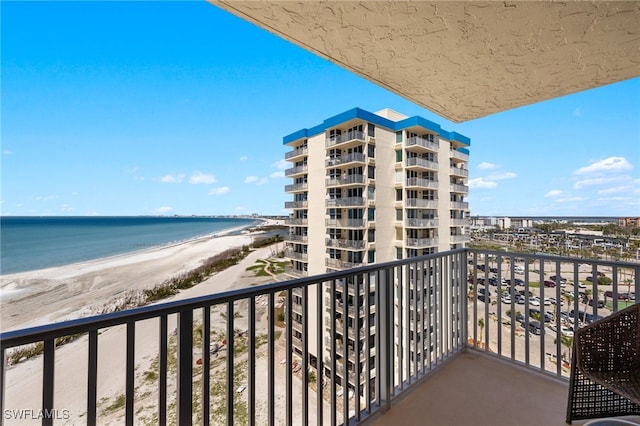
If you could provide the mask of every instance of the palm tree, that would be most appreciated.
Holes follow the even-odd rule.
[[[584,306],[583,322],[586,322],[587,307],[588,303],[591,299],[592,291],[592,289],[585,289],[584,293],[585,295],[583,301],[584,299]]]
[[[571,353],[573,342],[573,337],[569,337],[564,335],[560,335],[560,340],[562,345],[566,346],[568,349],[568,357],[566,351],[562,356],[565,361],[570,362],[571,358]],[[557,339],[555,339],[553,344],[557,344]]]
[[[480,339],[478,340],[482,341],[483,340],[482,335],[483,337],[483,329],[485,325],[484,320],[482,318],[478,320],[478,325],[480,328]]]

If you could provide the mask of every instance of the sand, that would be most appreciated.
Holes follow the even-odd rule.
[[[199,266],[202,261],[216,254],[252,242],[252,234],[199,239],[171,246],[56,268],[2,276],[0,286],[2,290],[2,331],[84,316],[113,302],[129,289],[151,287],[172,276]],[[86,422],[87,352],[87,337],[82,338],[55,349],[55,407],[59,419],[55,424],[77,424]],[[125,390],[125,325],[100,331],[98,347],[98,418],[100,424],[123,424],[124,407],[112,408]],[[157,381],[146,379],[158,357],[158,321],[154,319],[136,323],[135,361],[136,365],[136,424],[157,423]],[[40,424],[33,418],[41,407],[42,371],[42,357],[38,356],[6,368],[5,410],[32,410],[21,422],[12,417],[10,424]],[[260,259],[269,258],[278,247],[266,247],[253,251],[237,265],[218,273],[201,283],[159,303],[183,299],[287,279],[287,275],[259,277],[246,269]],[[285,373],[283,364],[276,363],[276,409],[280,418],[285,407],[284,389]],[[267,377],[259,377],[256,386],[259,421],[266,420]],[[212,309],[212,336],[224,331],[223,307]],[[222,351],[219,358],[212,358],[212,377],[224,377],[226,362]],[[266,308],[260,303],[257,312],[257,334],[265,336],[267,320]],[[266,373],[266,343],[257,348],[259,375]],[[239,302],[239,312],[245,311],[236,321],[236,328],[247,329],[246,302]],[[283,336],[277,341],[276,360],[285,358]],[[300,373],[294,376],[294,395],[300,396],[302,383]],[[175,376],[169,373],[168,395],[175,393]],[[235,358],[240,372],[246,362],[246,353]],[[311,420],[315,417],[315,392],[311,391]],[[196,360],[203,355],[195,348],[193,355],[194,369],[198,369]],[[294,403],[294,418],[301,416],[301,406]],[[224,392],[220,397],[213,396],[212,411],[224,396]],[[176,326],[176,316],[170,316],[169,331]],[[246,391],[238,395],[238,400],[246,399]]]

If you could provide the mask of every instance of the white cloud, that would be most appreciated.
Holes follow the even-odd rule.
[[[258,181],[258,177],[256,176],[247,176],[244,181],[244,183],[252,183]]]
[[[488,170],[495,169],[496,167],[496,165],[492,163],[485,162],[481,162],[477,167],[481,170]]]
[[[169,174],[164,176],[159,180],[163,183],[179,183],[183,182],[183,181],[186,176],[186,174],[182,174],[174,175]]]
[[[573,111],[572,115],[575,117],[577,117],[581,116],[581,109],[582,108],[578,107]]]
[[[497,187],[497,183],[493,181],[487,180],[483,178],[477,178],[469,180],[468,184],[469,188],[487,189],[491,189]]]
[[[273,179],[281,178],[285,177],[285,175],[283,171],[277,171],[270,174],[269,177]]]
[[[553,198],[555,197],[559,197],[565,194],[565,192],[560,190],[552,190],[550,191],[543,196],[547,198],[551,197]]]
[[[280,160],[272,164],[271,166],[276,168],[279,170],[285,170],[290,167],[290,163],[283,159]]]
[[[11,155],[12,153],[12,151],[8,150],[3,150],[2,153],[4,155]]]
[[[621,186],[613,187],[597,191],[597,195],[602,195],[618,193],[626,192],[627,193],[634,192],[638,189],[637,188],[629,185],[623,185]]]
[[[259,186],[264,184],[267,183],[268,179],[266,177],[262,177],[264,178],[261,178],[256,181],[256,185],[258,185]]]
[[[155,213],[161,214],[166,213],[167,213],[173,210],[173,208],[168,206],[163,206],[156,209],[155,208]]]
[[[630,178],[627,176],[614,176],[610,177],[599,177],[583,179],[575,182],[574,187],[576,189],[580,189],[584,187],[589,186],[603,185],[611,183],[625,181]]]
[[[194,172],[191,176],[189,180],[190,185],[191,184],[212,184],[216,182],[216,180],[215,176],[211,174],[207,174],[199,172]]]
[[[243,161],[247,161],[248,159],[248,157],[247,156],[243,156],[238,160]]]
[[[73,207],[67,204],[64,204],[60,207],[62,211],[66,212],[70,212],[76,210]]]
[[[222,187],[216,188],[210,190],[209,193],[209,195],[222,195],[226,194],[230,192],[230,188],[226,186]]]
[[[615,172],[629,170],[633,169],[633,165],[627,161],[624,157],[608,157],[608,158],[594,162],[588,166],[583,167],[573,172],[574,175],[580,175],[596,173],[611,172]]]
[[[574,196],[573,197],[567,196],[568,197],[561,198],[557,198],[556,197],[555,202],[560,203],[566,203],[573,202],[584,201],[585,199],[584,197]]]
[[[517,177],[516,173],[510,172],[505,172],[501,173],[494,173],[490,174],[487,178],[487,180],[493,181],[509,179],[513,179],[513,178]]]

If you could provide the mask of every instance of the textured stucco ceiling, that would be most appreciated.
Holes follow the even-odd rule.
[[[626,79],[640,75],[640,1],[612,2],[468,2],[373,1],[359,2],[335,1],[245,1],[209,0],[214,4],[331,61],[453,121],[459,122]]]

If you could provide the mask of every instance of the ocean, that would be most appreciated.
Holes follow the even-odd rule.
[[[179,217],[58,217],[19,217],[5,216],[0,218],[0,275],[58,266],[95,259],[161,246],[202,236],[210,235],[234,228],[256,225],[261,221],[247,218]]]

